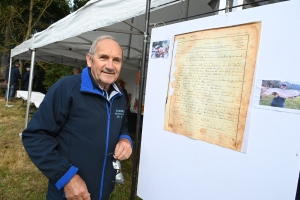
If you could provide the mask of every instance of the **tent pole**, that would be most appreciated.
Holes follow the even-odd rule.
[[[132,35],[131,33],[129,36],[128,46],[129,44],[127,54],[127,59],[129,59],[131,48],[130,49],[131,45]],[[134,21],[134,18],[132,18],[131,21],[132,25]],[[133,29],[131,25],[130,27],[130,31],[134,30]]]
[[[143,45],[142,59],[141,74],[141,78],[139,94],[139,98],[137,114],[136,129],[135,141],[134,148],[134,163],[132,177],[131,194],[131,198],[129,199],[133,200],[136,195],[136,187],[137,180],[139,159],[140,153],[140,148],[141,142],[140,144],[141,139],[139,137],[143,135],[141,133],[140,135],[141,128],[141,124],[140,126],[141,120],[141,109],[143,101],[144,91],[145,72],[146,64],[147,43],[149,35],[148,36],[149,22],[150,14],[151,0],[147,0],[146,4],[145,19],[145,27]]]
[[[186,15],[185,19],[187,22],[188,18],[189,6],[189,0],[186,0]]]
[[[33,49],[31,53],[32,54],[31,58],[31,62],[30,75],[29,79],[28,92],[27,103],[25,119],[25,128],[27,128],[29,115],[29,112],[31,101],[32,86],[34,73],[34,69],[35,53],[35,49]]]
[[[7,107],[11,107],[14,105],[8,105],[9,95],[10,89],[11,75],[12,60],[12,57],[10,57],[10,59],[9,72],[7,85],[6,92],[6,105]]]

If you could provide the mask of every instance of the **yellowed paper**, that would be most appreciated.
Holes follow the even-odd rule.
[[[174,47],[174,52],[175,56],[172,62],[166,108],[164,126],[165,130],[186,136],[192,138],[201,140],[227,148],[240,151],[242,146],[247,113],[250,97],[254,73],[257,54],[260,38],[261,22],[235,26],[195,32],[175,36]]]

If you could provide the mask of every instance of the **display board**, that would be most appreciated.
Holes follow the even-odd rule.
[[[287,83],[295,84],[300,82],[299,76],[300,72],[299,63],[296,59],[299,55],[300,37],[299,13],[300,1],[293,0],[285,2],[189,21],[153,29],[151,37],[147,79],[145,103],[137,195],[146,200],[169,199],[222,199],[227,200],[279,199],[295,199],[300,166],[300,133],[298,127],[300,116],[296,109],[279,108],[265,109],[272,106],[264,106],[258,103],[262,87],[262,80],[294,80]],[[236,114],[233,121],[241,121],[242,125],[235,124],[240,130],[233,133],[241,136],[238,148],[208,139],[202,136],[208,133],[208,126],[218,126],[221,111],[216,108],[223,103],[215,101],[220,97],[225,99],[226,93],[235,96],[232,87],[236,88],[237,92],[236,99],[239,103],[238,109],[246,111],[242,115]],[[248,31],[255,30],[252,34],[254,39],[245,41],[245,37],[238,36],[242,42],[234,44],[222,43],[223,47],[230,45],[230,56],[235,55],[244,56],[242,60],[233,60],[229,65],[230,70],[236,70],[237,79],[228,78],[226,83],[235,80],[239,80],[239,84],[228,86],[230,94],[224,85],[217,84],[223,81],[225,70],[221,67],[229,63],[221,58],[228,53],[214,54],[207,52],[210,46],[216,46],[218,40],[224,42],[220,37],[224,34],[237,33],[242,34],[243,26],[248,26]],[[214,66],[208,67],[206,71],[199,71],[199,65],[203,64],[209,66],[208,60],[197,60],[198,68],[192,64],[191,59],[216,58],[221,62]],[[184,45],[178,45],[180,41],[189,41],[182,37],[193,37],[204,43],[195,41],[183,47],[193,49],[185,52],[198,52],[197,55],[181,54],[179,50]],[[205,118],[192,114],[200,109],[204,112],[209,112],[211,123],[204,123]],[[232,47],[238,47],[247,46],[247,57],[242,50],[237,54],[233,54]],[[283,95],[281,89],[270,88],[268,95]],[[292,93],[292,101],[296,103],[300,96],[291,89],[286,94]],[[219,70],[223,77],[219,79],[212,75],[211,69]],[[234,62],[245,61],[244,65],[234,65]],[[206,54],[199,53],[199,49],[205,48]],[[226,128],[219,133],[227,135]],[[180,120],[170,122],[170,115],[174,119]],[[200,138],[189,135],[194,132]],[[254,54],[247,60],[250,51]],[[186,101],[190,107],[184,108]],[[181,98],[186,100],[178,100],[178,93]],[[201,126],[194,128],[198,122]],[[175,107],[180,109],[174,112]],[[251,40],[254,45],[249,45]],[[213,41],[214,45],[209,45]]]

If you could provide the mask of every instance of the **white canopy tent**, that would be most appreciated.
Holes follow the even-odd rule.
[[[144,68],[146,57],[149,53],[149,48],[143,49],[148,40],[148,34],[152,28],[191,19],[217,14],[218,11],[214,11],[210,5],[216,5],[216,10],[222,9],[219,13],[225,12],[225,7],[234,7],[246,3],[251,3],[239,8],[232,9],[232,11],[244,8],[249,8],[253,6],[259,6],[278,2],[282,0],[200,0],[152,0],[150,8],[146,5],[151,1],[143,0],[91,0],[83,7],[50,26],[44,31],[34,34],[31,39],[24,42],[11,50],[11,59],[31,60],[31,69],[25,125],[27,127],[32,85],[32,79],[34,71],[34,61],[50,62],[74,66],[86,67],[85,56],[89,49],[94,39],[101,35],[105,35],[109,34],[117,39],[123,49],[125,59],[122,67],[121,76],[127,83],[126,90],[137,98],[143,96],[143,88],[138,96],[135,83],[136,71]],[[141,85],[143,85],[144,75],[142,71],[141,78]],[[149,10],[152,14],[148,20],[147,16]],[[139,102],[138,116],[140,113],[141,103]],[[220,3],[214,4],[216,2]]]

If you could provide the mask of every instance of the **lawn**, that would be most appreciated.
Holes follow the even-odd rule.
[[[47,186],[47,178],[43,176],[41,172],[33,165],[25,151],[20,138],[19,135],[24,129],[26,105],[18,108],[22,103],[21,99],[16,99],[12,102],[8,103],[14,107],[6,107],[4,97],[0,97],[0,200],[38,200],[45,199],[45,197]],[[126,161],[122,161],[122,169],[125,179],[125,185],[116,185],[116,189],[111,196],[110,200],[127,200],[130,198],[131,188],[131,182],[133,166],[133,155]],[[35,110],[35,106],[31,106],[31,111]],[[136,196],[136,200],[141,199]]]

